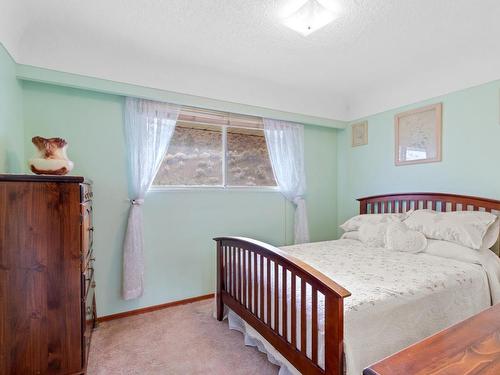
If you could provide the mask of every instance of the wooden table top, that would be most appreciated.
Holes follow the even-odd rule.
[[[440,332],[393,355],[375,364],[364,370],[363,375],[398,375],[402,374],[411,375],[460,375],[465,374],[500,375],[500,303],[490,308],[466,320]]]
[[[82,183],[86,180],[81,176],[65,175],[61,176],[51,175],[45,175],[23,174],[0,174],[0,181],[3,182],[47,182],[70,183]]]

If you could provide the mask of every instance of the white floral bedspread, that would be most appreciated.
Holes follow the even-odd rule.
[[[491,305],[491,298],[488,277],[500,283],[500,261],[491,253],[497,267],[484,267],[478,264],[421,253],[415,254],[379,248],[368,247],[357,240],[341,240],[286,246],[281,249],[314,267],[351,292],[351,296],[344,300],[344,333],[345,367],[347,374],[360,374],[365,367],[422,339],[485,309]],[[231,311],[229,317],[230,326],[244,332],[247,343],[257,342],[260,349],[281,366],[280,374],[298,373],[291,365],[254,330]],[[322,311],[323,299],[319,297],[319,360],[324,363],[323,321]],[[308,295],[307,312],[310,316],[310,295]],[[500,290],[500,285],[496,290],[496,295]]]
[[[390,305],[399,300],[415,299],[452,288],[469,288],[475,284],[480,289],[484,289],[483,295],[489,299],[488,287],[484,288],[485,274],[482,268],[475,264],[469,264],[458,261],[422,254],[412,254],[380,248],[365,247],[360,241],[350,240],[333,241],[312,243],[282,247],[281,249],[314,267],[351,292],[351,297],[345,299],[345,310],[347,315],[351,311],[362,311],[375,306]]]
[[[345,299],[345,341],[346,369],[348,374],[361,374],[363,368],[436,332],[481,311],[491,305],[491,299],[486,271],[480,265],[429,255],[424,253],[414,254],[378,248],[367,247],[357,240],[342,240],[295,245],[281,248],[285,251],[314,267],[351,292],[351,296]]]

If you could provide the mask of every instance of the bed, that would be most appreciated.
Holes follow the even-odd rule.
[[[497,282],[500,277],[500,262],[492,250],[480,255],[485,259],[470,263],[424,254],[388,254],[382,249],[366,249],[356,240],[348,239],[290,246],[279,249],[268,244],[247,238],[231,237],[215,238],[217,245],[216,313],[218,321],[228,316],[231,327],[243,331],[247,343],[257,346],[275,363],[281,366],[280,373],[324,374],[361,373],[362,368],[433,333],[482,310],[492,304],[492,274]],[[406,193],[359,198],[360,214],[405,212],[411,209],[427,208],[439,211],[457,211],[464,210],[500,212],[500,201],[483,198],[439,193]]]

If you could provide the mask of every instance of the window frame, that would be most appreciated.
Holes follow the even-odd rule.
[[[222,173],[222,185],[151,185],[148,192],[159,192],[182,191],[235,191],[246,192],[244,191],[253,192],[279,192],[279,187],[277,182],[275,186],[244,186],[246,185],[238,186],[228,186],[227,183],[227,128],[238,128],[254,130],[258,129],[263,131],[263,129],[255,127],[248,127],[239,125],[223,124],[207,124],[206,125],[221,127],[222,143],[221,141],[222,153],[222,165],[221,169]],[[186,120],[182,120],[181,123],[191,124],[195,126],[203,125],[203,123]]]

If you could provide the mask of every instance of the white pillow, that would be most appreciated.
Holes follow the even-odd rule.
[[[358,240],[359,242],[359,231],[351,231],[349,232],[345,232],[341,237],[341,239],[345,239]]]
[[[418,231],[422,233],[428,238],[453,242],[474,249],[480,249],[482,245],[483,239],[490,225],[496,220],[496,216],[490,213],[481,211],[467,211],[437,212],[429,210],[415,210],[404,222],[410,229]]]
[[[481,248],[489,249],[493,247],[496,243],[498,239],[500,232],[500,220],[497,216],[497,218],[493,224],[489,226],[489,227],[483,239],[482,245]]]
[[[416,253],[420,252],[426,249],[427,245],[427,238],[420,232],[411,230],[402,222],[388,224],[385,235],[385,246],[387,249],[405,252]]]
[[[384,247],[384,243],[385,235],[389,223],[380,223],[376,224],[368,223],[363,223],[359,228],[359,240],[369,247]]]
[[[364,214],[355,216],[351,218],[341,225],[339,226],[346,232],[359,230],[360,226],[364,224],[376,224],[394,222],[400,222],[404,220],[408,216],[409,212],[405,213],[369,214]]]
[[[469,263],[475,263],[480,264],[478,257],[479,251],[454,243],[448,241],[438,240],[428,240],[428,245],[424,252],[424,253],[432,255],[461,261]]]

